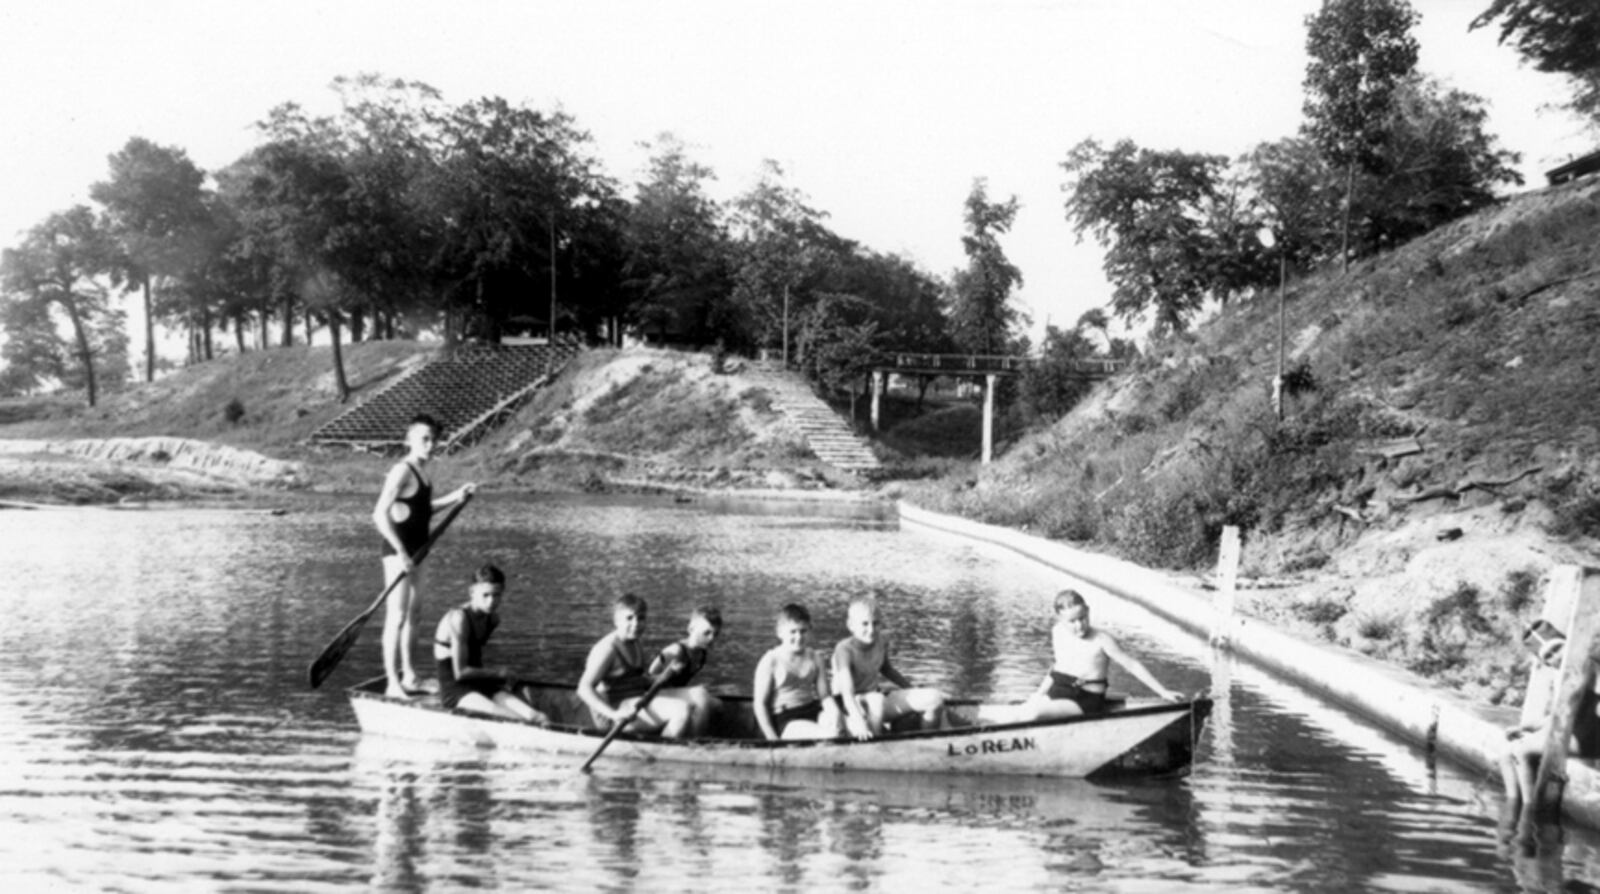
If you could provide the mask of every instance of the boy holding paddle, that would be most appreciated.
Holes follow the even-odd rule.
[[[652,678],[648,672],[646,653],[640,639],[647,617],[648,606],[644,599],[628,592],[613,603],[613,632],[600,639],[590,650],[583,674],[577,686],[577,694],[590,709],[597,723],[607,728],[622,724],[625,732],[658,733],[667,738],[682,738],[690,718],[690,705],[679,698],[667,696],[655,697],[667,681],[667,677]]]
[[[685,728],[685,735],[692,738],[704,735],[709,728],[713,716],[720,706],[720,701],[703,685],[691,686],[692,679],[706,664],[711,646],[720,635],[723,624],[722,614],[716,607],[703,605],[695,608],[691,614],[684,637],[662,649],[652,661],[647,671],[649,676],[662,682],[661,696],[683,700],[688,705],[690,716]]]
[[[389,470],[371,517],[384,541],[383,565],[386,584],[393,588],[386,607],[382,645],[388,696],[404,698],[417,692],[419,684],[412,657],[413,635],[420,599],[419,570],[412,559],[429,538],[432,513],[461,503],[476,490],[471,482],[441,498],[434,499],[431,483],[422,472],[432,455],[439,430],[438,422],[426,414],[417,414],[408,425],[405,437],[408,455]]]

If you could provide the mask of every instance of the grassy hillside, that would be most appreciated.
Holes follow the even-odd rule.
[[[1348,276],[1327,270],[1290,282],[1285,296],[1289,394],[1281,424],[1270,403],[1278,349],[1278,307],[1275,292],[1235,303],[1194,332],[1159,343],[1133,370],[1103,386],[1058,426],[1020,441],[1002,460],[978,473],[903,487],[909,497],[937,508],[1104,548],[1158,568],[1207,569],[1224,524],[1246,530],[1245,575],[1299,586],[1255,591],[1252,612],[1390,658],[1498,700],[1504,698],[1522,624],[1537,607],[1540,581],[1555,561],[1593,561],[1600,529],[1600,401],[1593,396],[1600,359],[1600,184],[1592,180],[1526,195],[1351,268]],[[1495,652],[1489,668],[1467,656],[1484,649]]]

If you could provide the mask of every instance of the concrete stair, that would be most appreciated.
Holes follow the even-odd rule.
[[[802,431],[809,447],[822,461],[842,470],[857,473],[867,473],[882,469],[882,464],[866,440],[856,434],[847,420],[841,417],[819,397],[801,375],[772,365],[757,363],[744,374],[773,397],[773,408],[780,411]]]

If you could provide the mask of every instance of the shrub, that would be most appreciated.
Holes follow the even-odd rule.
[[[1319,597],[1311,600],[1292,603],[1291,610],[1294,615],[1307,622],[1321,626],[1332,626],[1349,613],[1349,607],[1344,601],[1331,597]]]
[[[1429,605],[1422,615],[1423,624],[1431,631],[1441,630],[1452,623],[1458,624],[1462,634],[1489,634],[1491,626],[1481,611],[1481,591],[1473,584],[1461,582],[1453,592]]]
[[[223,417],[230,425],[236,425],[242,420],[246,413],[246,409],[238,397],[234,397],[227,403],[223,409]]]
[[[1392,615],[1382,615],[1366,614],[1357,618],[1356,625],[1356,631],[1361,637],[1371,640],[1389,640],[1400,630],[1400,620]]]
[[[1531,604],[1539,581],[1539,574],[1532,569],[1513,570],[1508,576],[1501,593],[1503,605],[1509,613],[1518,614]]]

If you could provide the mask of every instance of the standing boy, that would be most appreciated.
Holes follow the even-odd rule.
[[[779,611],[775,626],[779,645],[767,651],[759,661],[755,672],[752,699],[755,717],[767,740],[832,738],[839,735],[840,720],[836,702],[830,697],[826,660],[820,651],[809,647],[811,616],[803,606],[790,603]]]
[[[691,614],[684,637],[661,650],[647,669],[648,676],[654,679],[666,678],[659,696],[682,700],[689,706],[690,715],[684,734],[690,737],[704,736],[721,702],[704,686],[690,686],[691,680],[704,666],[708,659],[710,647],[720,634],[723,624],[721,612],[713,606],[698,606]]]
[[[924,730],[942,727],[946,695],[932,688],[917,688],[891,664],[889,642],[879,631],[876,600],[870,596],[857,596],[851,600],[847,613],[847,628],[852,635],[838,643],[833,653],[832,666],[835,689],[842,703],[846,728],[856,739],[865,740],[881,734],[889,723],[908,713],[920,713]]]
[[[409,424],[406,433],[407,457],[389,470],[371,517],[383,539],[385,583],[393,588],[387,601],[382,644],[388,696],[404,697],[417,693],[418,681],[412,657],[412,638],[420,601],[419,571],[412,559],[429,538],[432,513],[458,504],[476,490],[471,482],[440,499],[434,499],[431,484],[422,471],[432,455],[440,425],[427,414],[418,414]]]

